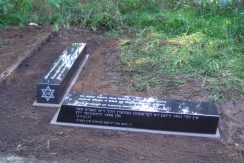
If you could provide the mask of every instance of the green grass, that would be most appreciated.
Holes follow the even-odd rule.
[[[64,26],[67,27],[72,27],[72,26],[84,28],[88,28],[94,30],[109,30],[115,28],[115,26],[120,26],[118,18],[119,18],[117,10],[114,7],[111,0],[106,1],[106,4],[102,1],[96,0],[90,1],[86,3],[80,3],[79,4],[77,0],[65,0],[60,6],[57,10],[53,11],[52,10],[50,11],[55,13],[49,15],[51,16],[47,19],[48,21],[49,22],[45,22],[45,16],[43,16],[44,20],[41,20],[41,23],[45,23],[53,25],[60,27]]]
[[[133,11],[125,17],[129,25],[139,31],[132,37],[126,37],[121,40],[121,49],[122,47],[121,62],[125,72],[130,74],[133,78],[139,82],[138,86],[138,90],[144,90],[149,91],[156,88],[162,90],[162,94],[166,90],[173,89],[183,84],[188,80],[195,79],[202,83],[203,89],[209,90],[209,98],[213,100],[230,99],[238,100],[243,99],[244,91],[244,42],[243,38],[244,34],[244,16],[241,12],[233,11],[223,11],[215,12],[207,10],[199,12],[199,9],[191,9],[166,10],[158,11],[159,10]]]

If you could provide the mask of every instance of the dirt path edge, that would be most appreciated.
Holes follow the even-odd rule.
[[[28,46],[29,49],[23,53],[19,55],[16,61],[12,64],[4,71],[0,74],[0,85],[10,76],[12,72],[14,72],[19,65],[25,60],[29,57],[33,55],[36,52],[45,44],[53,37],[56,32],[52,30],[51,31],[46,33],[42,35],[40,39],[38,39],[38,41],[33,44],[29,45]]]

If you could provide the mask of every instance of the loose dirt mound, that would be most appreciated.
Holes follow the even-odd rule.
[[[31,57],[24,61],[6,82],[0,86],[0,152],[2,155],[11,154],[48,161],[85,162],[188,162],[242,162],[243,154],[237,151],[231,146],[227,146],[221,140],[183,137],[127,132],[66,127],[51,125],[49,123],[57,109],[40,108],[38,109],[33,109],[32,104],[35,99],[36,87],[37,82],[49,67],[57,56],[65,47],[70,42],[87,42],[90,56],[86,70],[82,72],[72,91],[79,91],[119,95],[132,95],[147,96],[146,92],[136,92],[130,79],[126,79],[120,72],[117,65],[118,39],[106,39],[98,34],[94,34],[84,31],[70,31],[62,30],[57,37],[54,37],[36,53]]]

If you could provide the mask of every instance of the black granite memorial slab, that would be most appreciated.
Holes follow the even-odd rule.
[[[58,113],[56,121],[57,123],[88,124],[86,125],[107,126],[120,127],[166,131],[194,133],[209,134],[216,134],[219,119],[219,115],[215,105],[209,102],[199,102],[175,100],[170,100],[151,98],[120,96],[99,95],[95,94],[75,93],[67,95]]]
[[[37,103],[58,104],[60,103],[63,97],[68,86],[68,84],[71,79],[76,72],[80,65],[84,57],[87,53],[86,48],[86,44],[82,43],[71,43],[60,55],[54,62],[53,64],[37,85]]]

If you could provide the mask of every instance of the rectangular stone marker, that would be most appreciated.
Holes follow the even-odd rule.
[[[175,100],[168,100],[151,98],[120,96],[114,96],[79,93],[72,93],[67,96],[60,109],[56,121],[57,123],[76,124],[83,124],[101,126],[111,126],[115,127],[143,129],[179,132],[196,133],[207,134],[216,134],[219,119],[219,115],[215,105],[209,102],[198,102]]]
[[[37,85],[37,103],[55,104],[59,104],[61,101],[64,95],[69,83],[73,76],[79,68],[82,61],[85,55],[87,54],[86,45],[85,43],[71,43],[60,55],[54,62],[53,64]]]

